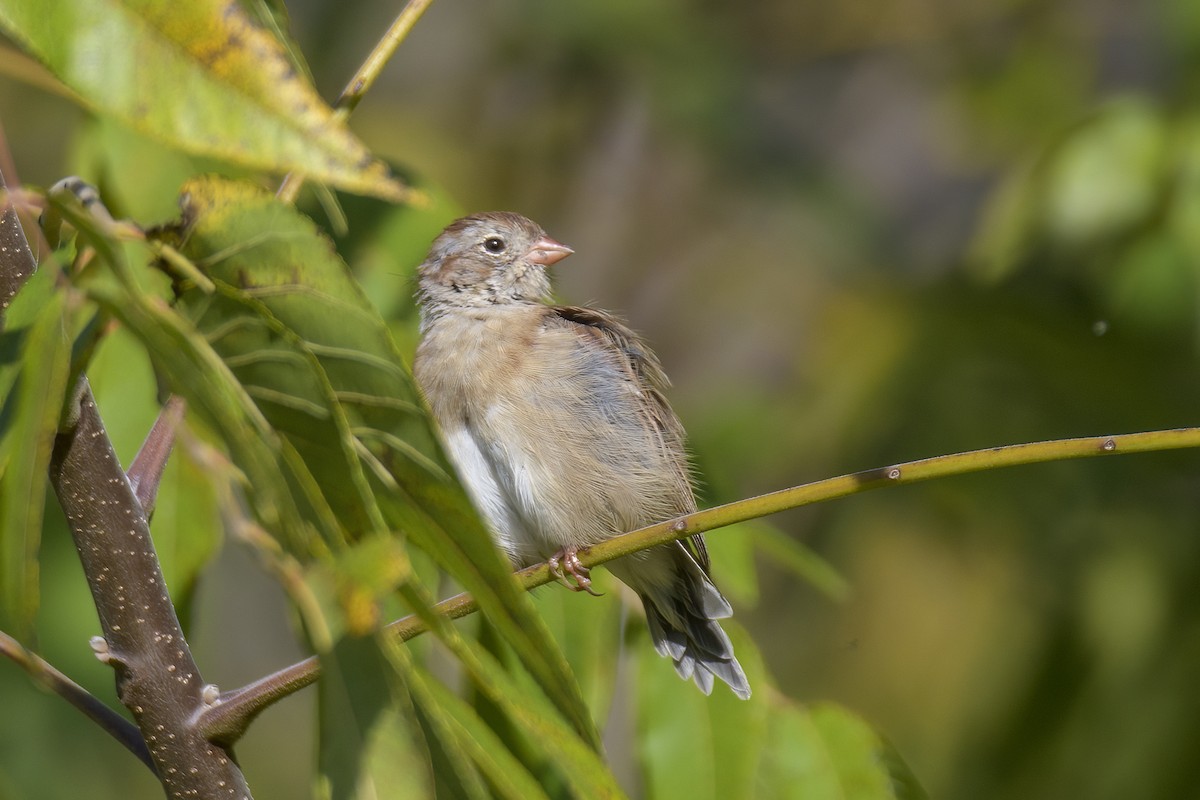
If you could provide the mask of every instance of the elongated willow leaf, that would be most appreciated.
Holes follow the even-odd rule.
[[[763,763],[765,784],[779,789],[778,797],[808,800],[925,800],[926,795],[893,747],[863,720],[845,709],[831,704],[820,705],[810,710],[784,702],[770,717],[768,744]]]
[[[294,69],[283,47],[273,35],[254,24],[236,3],[212,0],[171,3],[149,0],[0,0],[0,27],[37,56],[90,107],[113,116],[141,132],[193,154],[211,156],[256,169],[277,172],[298,171],[345,190],[402,201],[408,193],[324,103],[303,74]]]
[[[458,659],[492,707],[500,710],[507,718],[542,754],[574,796],[592,798],[618,798],[624,796],[614,777],[597,752],[571,730],[543,695],[506,669],[496,657],[477,643],[462,636],[459,630],[445,619],[423,611],[432,605],[427,598],[415,596],[420,588],[414,583],[400,588],[430,628]]]
[[[393,640],[382,643],[383,653],[403,676],[415,706],[425,721],[431,750],[436,749],[438,756],[433,759],[436,782],[444,789],[449,785],[453,787],[448,794],[473,798],[505,797],[514,800],[537,800],[548,797],[541,787],[509,750],[509,746],[486,724],[469,704],[434,678],[422,667],[405,646]]]
[[[723,686],[717,686],[709,698],[699,693],[694,686],[679,680],[670,664],[655,653],[647,637],[639,628],[632,646],[638,667],[636,674],[636,751],[643,766],[646,795],[667,800],[674,798],[693,800],[748,800],[755,797],[755,778],[767,741],[767,718],[774,710],[770,703],[771,688],[756,647],[734,622],[725,625],[755,693],[748,701],[739,700]],[[688,770],[677,769],[680,763],[688,763]]]
[[[429,755],[407,694],[374,638],[349,636],[342,639],[327,653],[322,655],[323,676],[319,685],[320,743],[320,772],[322,780],[328,785],[331,800],[376,797],[433,798],[433,781]]]
[[[145,285],[147,276],[133,269],[129,250],[112,223],[97,219],[69,198],[53,193],[48,198],[51,209],[74,227],[110,269],[106,276],[89,269],[75,278],[88,295],[139,339],[171,389],[186,398],[189,406],[221,434],[247,484],[253,487],[256,516],[269,531],[286,535],[293,548],[305,552],[321,552],[319,531],[324,530],[328,538],[337,528],[336,519],[302,463],[262,415],[256,404],[192,324]],[[133,248],[134,257],[146,259],[148,251]]]
[[[8,389],[7,396],[0,395],[0,452],[0,617],[4,627],[25,638],[32,626],[38,599],[38,555],[51,452],[67,388],[71,344],[69,336],[71,315],[64,293],[55,288],[56,269],[45,267],[32,277],[18,294],[7,315],[7,329],[0,336],[0,382]]]

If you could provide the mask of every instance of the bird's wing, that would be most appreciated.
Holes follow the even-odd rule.
[[[543,323],[548,330],[556,329],[580,338],[583,347],[596,348],[622,372],[636,399],[633,405],[646,428],[656,433],[663,451],[670,454],[668,461],[680,486],[687,487],[680,493],[686,495],[679,513],[687,513],[695,509],[692,489],[694,478],[687,456],[683,426],[669,405],[663,393],[670,383],[656,356],[633,331],[613,316],[595,309],[570,306],[551,307]],[[709,561],[703,538],[698,536],[688,537],[693,556],[704,570],[708,571]]]

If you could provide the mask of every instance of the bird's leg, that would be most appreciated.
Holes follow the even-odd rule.
[[[590,570],[581,563],[578,557],[577,549],[573,547],[567,547],[552,555],[548,560],[549,570],[562,584],[573,591],[585,591],[594,596],[603,595],[591,588]],[[571,580],[566,576],[571,575]]]

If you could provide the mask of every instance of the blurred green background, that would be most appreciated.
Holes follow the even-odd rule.
[[[847,4],[767,0],[745,4],[659,0],[456,2],[435,2],[352,120],[362,139],[462,210],[509,209],[526,213],[578,252],[558,268],[558,296],[619,311],[654,345],[676,385],[670,398],[688,428],[709,504],[897,461],[998,444],[1196,424],[1200,313],[1200,5],[1193,1],[900,0]],[[837,603],[759,553],[757,577],[737,563],[729,539],[761,529],[713,533],[715,571],[785,692],[802,701],[835,700],[862,714],[891,739],[933,798],[1193,797],[1200,774],[1200,536],[1200,464],[1188,451],[1018,468],[857,496],[769,521],[829,559],[849,581],[849,597]],[[7,723],[0,724],[0,797],[59,797],[96,763],[128,762],[129,784],[89,792],[97,797],[157,796],[157,783],[104,736],[7,666],[0,673]],[[280,592],[241,548],[229,545],[198,588],[193,639],[208,680],[237,685],[297,657]],[[0,66],[0,118],[19,180],[43,186],[89,165],[97,128],[81,109],[22,80],[7,59]],[[333,98],[397,10],[397,3],[289,2],[293,32],[325,97]],[[48,659],[107,697],[112,679],[85,648],[97,626],[69,540],[46,536],[41,641]],[[299,696],[266,713],[238,750],[262,797],[300,796],[308,791],[312,697]],[[106,381],[115,388],[136,367],[114,347],[94,372],[102,409],[126,464],[153,417],[153,397],[142,407],[104,407]],[[414,252],[356,254],[394,262],[370,283],[378,301],[410,315]],[[47,771],[52,742],[72,741],[72,776]],[[132,199],[108,198],[115,209],[153,223]],[[149,156],[126,158],[128,168],[159,169]]]

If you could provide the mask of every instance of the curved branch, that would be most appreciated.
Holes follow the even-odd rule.
[[[157,775],[157,770],[144,740],[137,727],[43,659],[25,648],[16,640],[0,631],[0,654],[8,658],[25,670],[35,682],[45,687],[65,700],[102,728],[140,760]]]
[[[1027,464],[1117,454],[1200,447],[1200,427],[1151,432],[1058,440],[996,447],[912,461],[818,481],[703,510],[627,533],[578,552],[581,563],[590,568],[645,549],[697,534],[787,510],[887,486],[910,484],[935,478]],[[216,702],[202,711],[196,725],[209,739],[229,746],[243,734],[251,721],[267,707],[316,681],[321,673],[318,658],[311,657],[241,688],[221,695]],[[479,608],[470,594],[462,593],[436,604],[434,611],[453,620],[471,614]],[[526,591],[556,580],[545,562],[516,572],[514,577]],[[426,624],[412,614],[390,624],[384,629],[404,641],[427,631]]]

